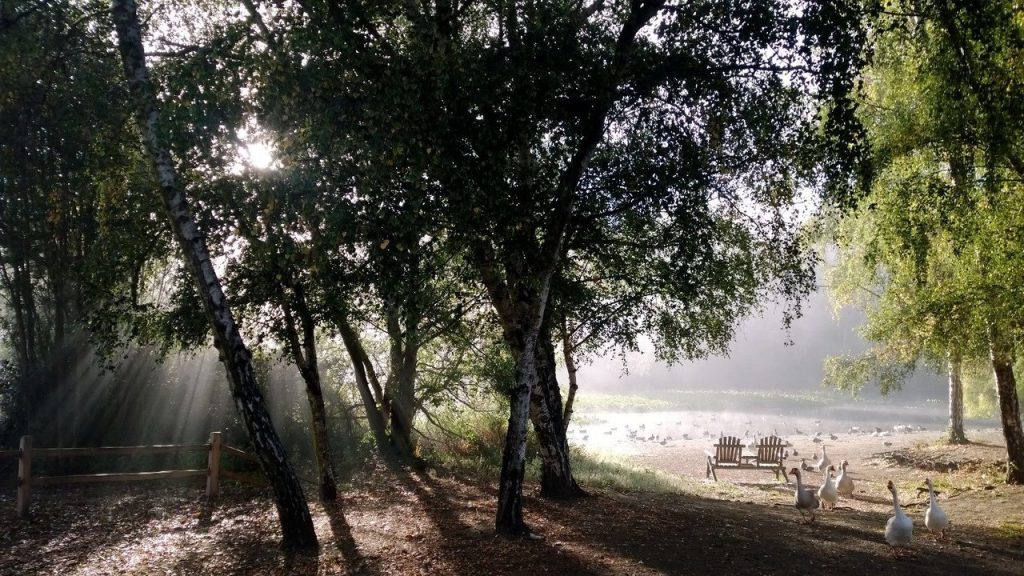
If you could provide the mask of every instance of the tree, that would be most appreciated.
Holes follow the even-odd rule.
[[[917,271],[913,252],[890,226],[908,207],[877,190],[865,200],[870,209],[847,213],[832,235],[834,242],[824,249],[831,253],[831,266],[826,272],[829,293],[837,312],[845,306],[856,306],[866,312],[866,322],[858,331],[874,345],[859,356],[826,358],[824,385],[856,393],[871,381],[876,381],[883,396],[899,388],[921,363],[940,372],[945,365],[949,380],[949,442],[966,443],[963,427],[963,391],[960,381],[962,357],[974,347],[970,333],[964,331],[971,310],[961,305],[945,306],[957,300],[953,283],[954,265],[949,244],[936,239],[929,244],[933,255],[926,277]],[[884,168],[880,172],[880,187],[892,185]],[[928,186],[942,186],[933,180]]]
[[[307,246],[295,237],[302,211],[292,204],[296,196],[287,178],[275,180],[270,174],[252,179],[228,177],[213,180],[208,185],[219,192],[240,244],[227,267],[228,285],[250,330],[261,340],[268,337],[283,344],[281,354],[293,363],[303,381],[310,410],[313,446],[320,499],[325,502],[337,500],[337,481],[331,445],[317,343],[320,312],[316,304],[320,301],[316,285],[307,268]]]
[[[541,378],[538,357],[553,280],[573,250],[584,250],[572,241],[605,222],[615,229],[630,222],[672,221],[679,236],[666,239],[666,249],[646,255],[648,263],[662,263],[713,240],[709,229],[723,220],[700,217],[710,212],[743,228],[786,231],[786,211],[800,182],[821,181],[849,165],[826,161],[829,140],[852,125],[847,95],[860,56],[859,15],[853,6],[835,5],[798,15],[778,6],[759,5],[750,9],[707,4],[688,17],[659,2],[634,2],[617,6],[523,6],[513,3],[455,11],[440,5],[434,12],[409,14],[431,74],[422,79],[423,93],[436,97],[411,137],[433,152],[431,167],[447,200],[454,240],[464,247],[502,325],[505,341],[517,363],[516,387],[510,393],[510,417],[503,460],[496,527],[502,532],[523,533],[521,496],[528,401]],[[819,62],[811,49],[793,52],[794,61],[767,56],[775,42],[792,42],[798,29],[808,44],[824,48]],[[779,265],[790,274],[781,279],[796,293],[807,268]],[[785,262],[801,261],[796,242],[784,244]],[[779,77],[799,69],[808,73],[789,85]],[[822,142],[812,128],[824,117],[828,127]],[[855,164],[855,145],[835,157]],[[765,207],[766,214],[743,210],[748,203]],[[818,102],[833,102],[820,118]],[[744,32],[737,38],[730,33],[737,21]],[[642,32],[649,27],[660,42],[653,42]],[[818,74],[819,66],[832,67],[834,74]],[[572,474],[560,475],[568,487]],[[542,387],[553,396],[557,387]],[[609,169],[597,161],[606,156]]]
[[[149,79],[137,10],[133,0],[114,0],[111,6],[127,83],[135,111],[136,120],[146,148],[152,158],[167,216],[195,282],[218,349],[228,374],[229,383],[239,411],[242,415],[264,472],[274,491],[285,547],[297,549],[315,549],[318,545],[310,514],[301,487],[288,462],[284,450],[270,420],[255,380],[250,354],[242,338],[212,263],[203,238],[191,214],[185,193],[178,183],[174,165],[158,130],[159,116],[154,89]]]
[[[0,185],[0,286],[5,302],[1,326],[12,355],[10,368],[20,376],[14,379],[13,428],[34,433],[44,443],[66,445],[80,430],[80,383],[66,370],[84,339],[80,338],[91,311],[90,278],[99,271],[96,254],[104,251],[105,266],[122,255],[107,253],[101,233],[138,206],[131,188],[140,181],[138,153],[124,144],[130,116],[112,100],[109,78],[117,75],[118,63],[103,34],[112,34],[110,23],[101,17],[105,3],[60,1],[51,3],[9,2],[0,7]],[[117,216],[108,208],[120,200]]]
[[[522,497],[527,419],[532,420],[542,444],[547,494],[575,495],[562,417],[549,331],[557,319],[549,307],[553,284],[571,255],[599,252],[604,238],[590,229],[609,229],[624,237],[630,226],[655,229],[660,222],[671,235],[634,266],[661,265],[665,273],[704,273],[701,266],[673,268],[673,261],[696,263],[712,244],[726,237],[744,252],[743,243],[777,241],[771,267],[737,257],[747,268],[737,271],[800,295],[809,285],[809,267],[792,227],[797,190],[814,189],[835,193],[847,186],[858,160],[857,129],[849,94],[862,56],[861,14],[854,3],[832,2],[796,7],[772,0],[735,6],[706,1],[687,10],[657,0],[575,5],[506,2],[349,4],[310,1],[272,10],[249,6],[249,21],[273,51],[251,67],[255,95],[265,103],[260,120],[324,192],[372,207],[389,207],[403,218],[384,220],[445,241],[445,252],[468,264],[475,283],[486,292],[516,366],[495,527],[506,533],[524,533]],[[384,395],[354,337],[350,302],[333,317],[352,355],[368,415],[378,411]],[[411,241],[385,237],[379,243],[347,242],[357,257]],[[676,324],[676,340],[685,340],[685,328]],[[315,251],[340,262],[336,251]]]
[[[261,284],[276,277],[302,277],[313,320],[337,333],[347,349],[368,423],[379,447],[409,460],[414,454],[413,424],[419,402],[416,384],[419,351],[457,324],[462,313],[478,296],[466,288],[458,257],[449,249],[445,229],[429,217],[435,206],[426,195],[410,194],[410,188],[423,185],[414,175],[417,158],[376,139],[363,140],[365,116],[346,114],[360,106],[348,80],[355,70],[366,73],[377,64],[362,61],[350,50],[352,29],[338,28],[338,36],[321,36],[295,21],[297,14],[276,11],[275,18],[265,18],[254,4],[248,8],[253,30],[265,43],[241,42],[235,29],[224,30],[206,42],[214,48],[202,54],[217,64],[203,73],[206,91],[194,97],[208,103],[211,89],[230,93],[244,108],[232,121],[237,127],[254,123],[263,127],[276,147],[280,168],[265,191],[265,203],[258,207],[248,200],[251,190],[229,186],[230,201],[212,193],[210,201],[237,216],[240,232],[262,228],[260,222],[272,220],[283,243],[296,246],[288,255],[273,252],[272,261],[287,263],[288,272],[267,275],[263,269],[274,262],[238,261],[237,275]],[[345,72],[323,68],[316,55],[305,66],[296,62],[291,55],[308,52],[317,55],[339,50],[350,59],[342,61]],[[384,362],[374,362],[365,340],[381,332],[389,338]],[[374,129],[384,131],[403,122],[373,110]],[[254,308],[269,300],[248,288]],[[241,71],[238,78],[220,79],[228,68]],[[311,98],[309,86],[327,99]],[[332,15],[324,27],[338,26]],[[303,114],[296,114],[297,102],[302,102]],[[308,12],[313,6],[295,6]]]
[[[922,355],[950,366],[951,440],[962,437],[958,367],[964,360],[987,357],[995,375],[1008,458],[1007,482],[1024,482],[1024,445],[1013,368],[1014,345],[1021,326],[1019,311],[1019,246],[1008,232],[1021,223],[1009,206],[1022,194],[1014,159],[1021,139],[1018,124],[1006,115],[1020,105],[1020,81],[1004,75],[1020,62],[1020,29],[1010,16],[1008,3],[998,2],[975,6],[976,12],[944,2],[924,4],[898,3],[877,43],[870,102],[864,107],[879,172],[875,187],[856,212],[841,225],[837,237],[846,279],[838,282],[848,294],[869,294],[868,338],[884,343],[874,356],[890,355],[908,363]],[[1005,129],[993,123],[1003,117],[1007,122]]]
[[[999,212],[1007,209],[1005,196],[1017,192],[1024,177],[1024,161],[1020,152],[1024,146],[1024,83],[1020,80],[1024,67],[1024,32],[1019,17],[1019,7],[1009,2],[1003,1],[965,6],[941,2],[936,6],[950,59],[957,64],[948,78],[955,90],[971,96],[976,104],[973,129],[969,133],[983,153],[985,201],[998,216],[985,222],[993,227],[983,232],[1002,234],[1020,224],[1012,213],[1004,215]],[[1001,310],[986,317],[989,352],[996,380],[1002,426],[1008,454],[1007,467],[1007,483],[1024,484],[1024,432],[1022,428],[1016,380],[1013,369],[1014,356],[1013,343],[1017,338],[1008,334],[1021,328],[1021,320],[1016,315],[1020,300],[1014,289],[1005,292],[997,289],[1002,297]],[[1008,286],[1020,286],[1022,278],[1014,272],[1014,256],[1020,254],[997,241],[994,246],[986,241],[979,251],[981,264],[991,280],[1012,282]],[[1016,176],[1016,182],[1007,178],[1006,171]]]

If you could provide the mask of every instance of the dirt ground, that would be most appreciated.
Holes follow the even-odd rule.
[[[838,510],[821,514],[814,525],[803,525],[792,505],[792,487],[776,482],[770,473],[723,472],[718,483],[693,480],[694,494],[670,494],[595,492],[592,497],[570,502],[546,502],[529,494],[525,502],[527,520],[543,540],[497,537],[492,531],[495,488],[451,477],[440,470],[425,474],[379,469],[347,486],[338,503],[312,505],[322,548],[318,556],[288,556],[279,551],[274,509],[265,495],[228,483],[214,506],[205,505],[199,485],[94,487],[39,490],[32,520],[21,521],[11,513],[0,513],[0,574],[98,575],[103,574],[481,574],[790,574],[827,573],[831,576],[874,574],[1024,575],[1024,488],[1003,486],[993,474],[1002,455],[998,433],[972,433],[978,443],[965,448],[936,447],[934,432],[892,436],[892,447],[869,435],[827,442],[832,459],[848,458],[857,485],[855,499],[841,501]],[[891,508],[883,483],[891,478],[901,486],[906,510],[916,523],[912,558],[893,559],[881,535]],[[647,448],[633,457],[638,463],[703,479],[703,442],[694,441]],[[926,533],[922,520],[926,498],[912,491],[929,473],[944,492],[939,498],[954,524],[945,542]],[[813,455],[815,443],[793,440],[800,457]],[[13,492],[0,494],[0,511],[13,510]],[[918,469],[937,465],[953,472]]]

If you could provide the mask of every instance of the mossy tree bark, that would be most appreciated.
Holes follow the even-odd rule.
[[[531,417],[540,447],[541,461],[541,496],[549,498],[568,499],[587,495],[573,478],[566,432],[563,420],[563,409],[556,373],[557,369],[554,348],[547,331],[542,329],[542,337],[537,346],[536,360],[537,380],[531,395]]]

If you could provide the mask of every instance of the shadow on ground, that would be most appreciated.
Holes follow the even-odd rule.
[[[886,514],[848,509],[820,513],[815,524],[804,525],[792,507],[706,499],[687,495],[600,492],[589,498],[571,501],[549,501],[526,497],[527,519],[544,540],[498,537],[492,533],[494,490],[490,487],[436,475],[381,468],[361,479],[336,502],[312,504],[322,545],[319,556],[292,556],[279,551],[275,510],[264,494],[228,486],[214,508],[204,506],[200,490],[183,486],[115,493],[84,489],[50,493],[32,523],[4,514],[0,520],[0,574],[202,573],[207,574],[594,574],[788,574],[827,573],[832,576],[874,573],[977,575],[1023,574],[1024,540],[999,537],[994,531],[972,525],[956,526],[946,541],[932,537],[918,523],[913,557],[895,560],[881,537]],[[0,506],[13,505],[5,496]]]

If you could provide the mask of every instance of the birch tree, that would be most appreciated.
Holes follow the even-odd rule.
[[[499,532],[528,533],[522,510],[526,431],[531,421],[542,444],[545,495],[574,498],[582,493],[572,476],[564,429],[562,400],[551,371],[553,352],[547,331],[557,320],[549,307],[554,279],[576,251],[601,251],[602,237],[587,232],[604,227],[623,230],[626,222],[670,222],[663,249],[646,254],[636,266],[661,265],[703,283],[699,269],[672,268],[671,261],[690,262],[718,239],[717,226],[738,232],[733,239],[775,238],[780,265],[764,271],[794,296],[807,290],[809,263],[794,233],[796,191],[813,188],[831,197],[849,185],[860,154],[850,92],[863,55],[862,14],[854,2],[808,3],[797,8],[785,2],[766,1],[740,5],[705,2],[684,6],[658,0],[584,4],[561,3],[481,2],[420,4],[395,2],[369,6],[311,1],[268,10],[256,3],[249,14],[261,33],[290,56],[260,70],[259,97],[279,105],[268,106],[260,121],[283,136],[327,189],[420,216],[468,266],[502,328],[504,342],[516,365],[495,522]],[[370,414],[376,387],[354,340],[350,339],[358,381]],[[761,265],[745,262],[738,275],[761,273]]]
[[[869,307],[868,337],[880,344],[871,351],[875,358],[863,358],[848,366],[862,376],[882,367],[881,374],[897,385],[905,373],[885,373],[887,361],[895,359],[908,364],[923,356],[949,367],[951,441],[962,440],[962,388],[960,374],[965,361],[987,360],[994,376],[1007,455],[1007,483],[1024,483],[1024,445],[1013,362],[1021,331],[1020,244],[1013,231],[1022,224],[1015,207],[1022,197],[1017,161],[1022,132],[1011,111],[1021,110],[1022,87],[1019,77],[1006,73],[1021,66],[1021,29],[1008,2],[991,2],[969,7],[947,3],[895,2],[878,39],[864,116],[870,132],[878,174],[873,190],[843,222],[835,236],[840,252],[838,287]]]
[[[174,164],[159,131],[160,118],[155,93],[146,67],[141,28],[134,0],[113,0],[111,7],[126,79],[137,123],[146,149],[152,159],[167,217],[194,279],[227,374],[232,395],[241,414],[263,470],[273,489],[285,547],[296,549],[316,549],[318,544],[308,507],[301,487],[289,464],[283,447],[274,429],[257,384],[250,353],[243,340],[201,234],[191,213],[184,190],[179,183]]]

